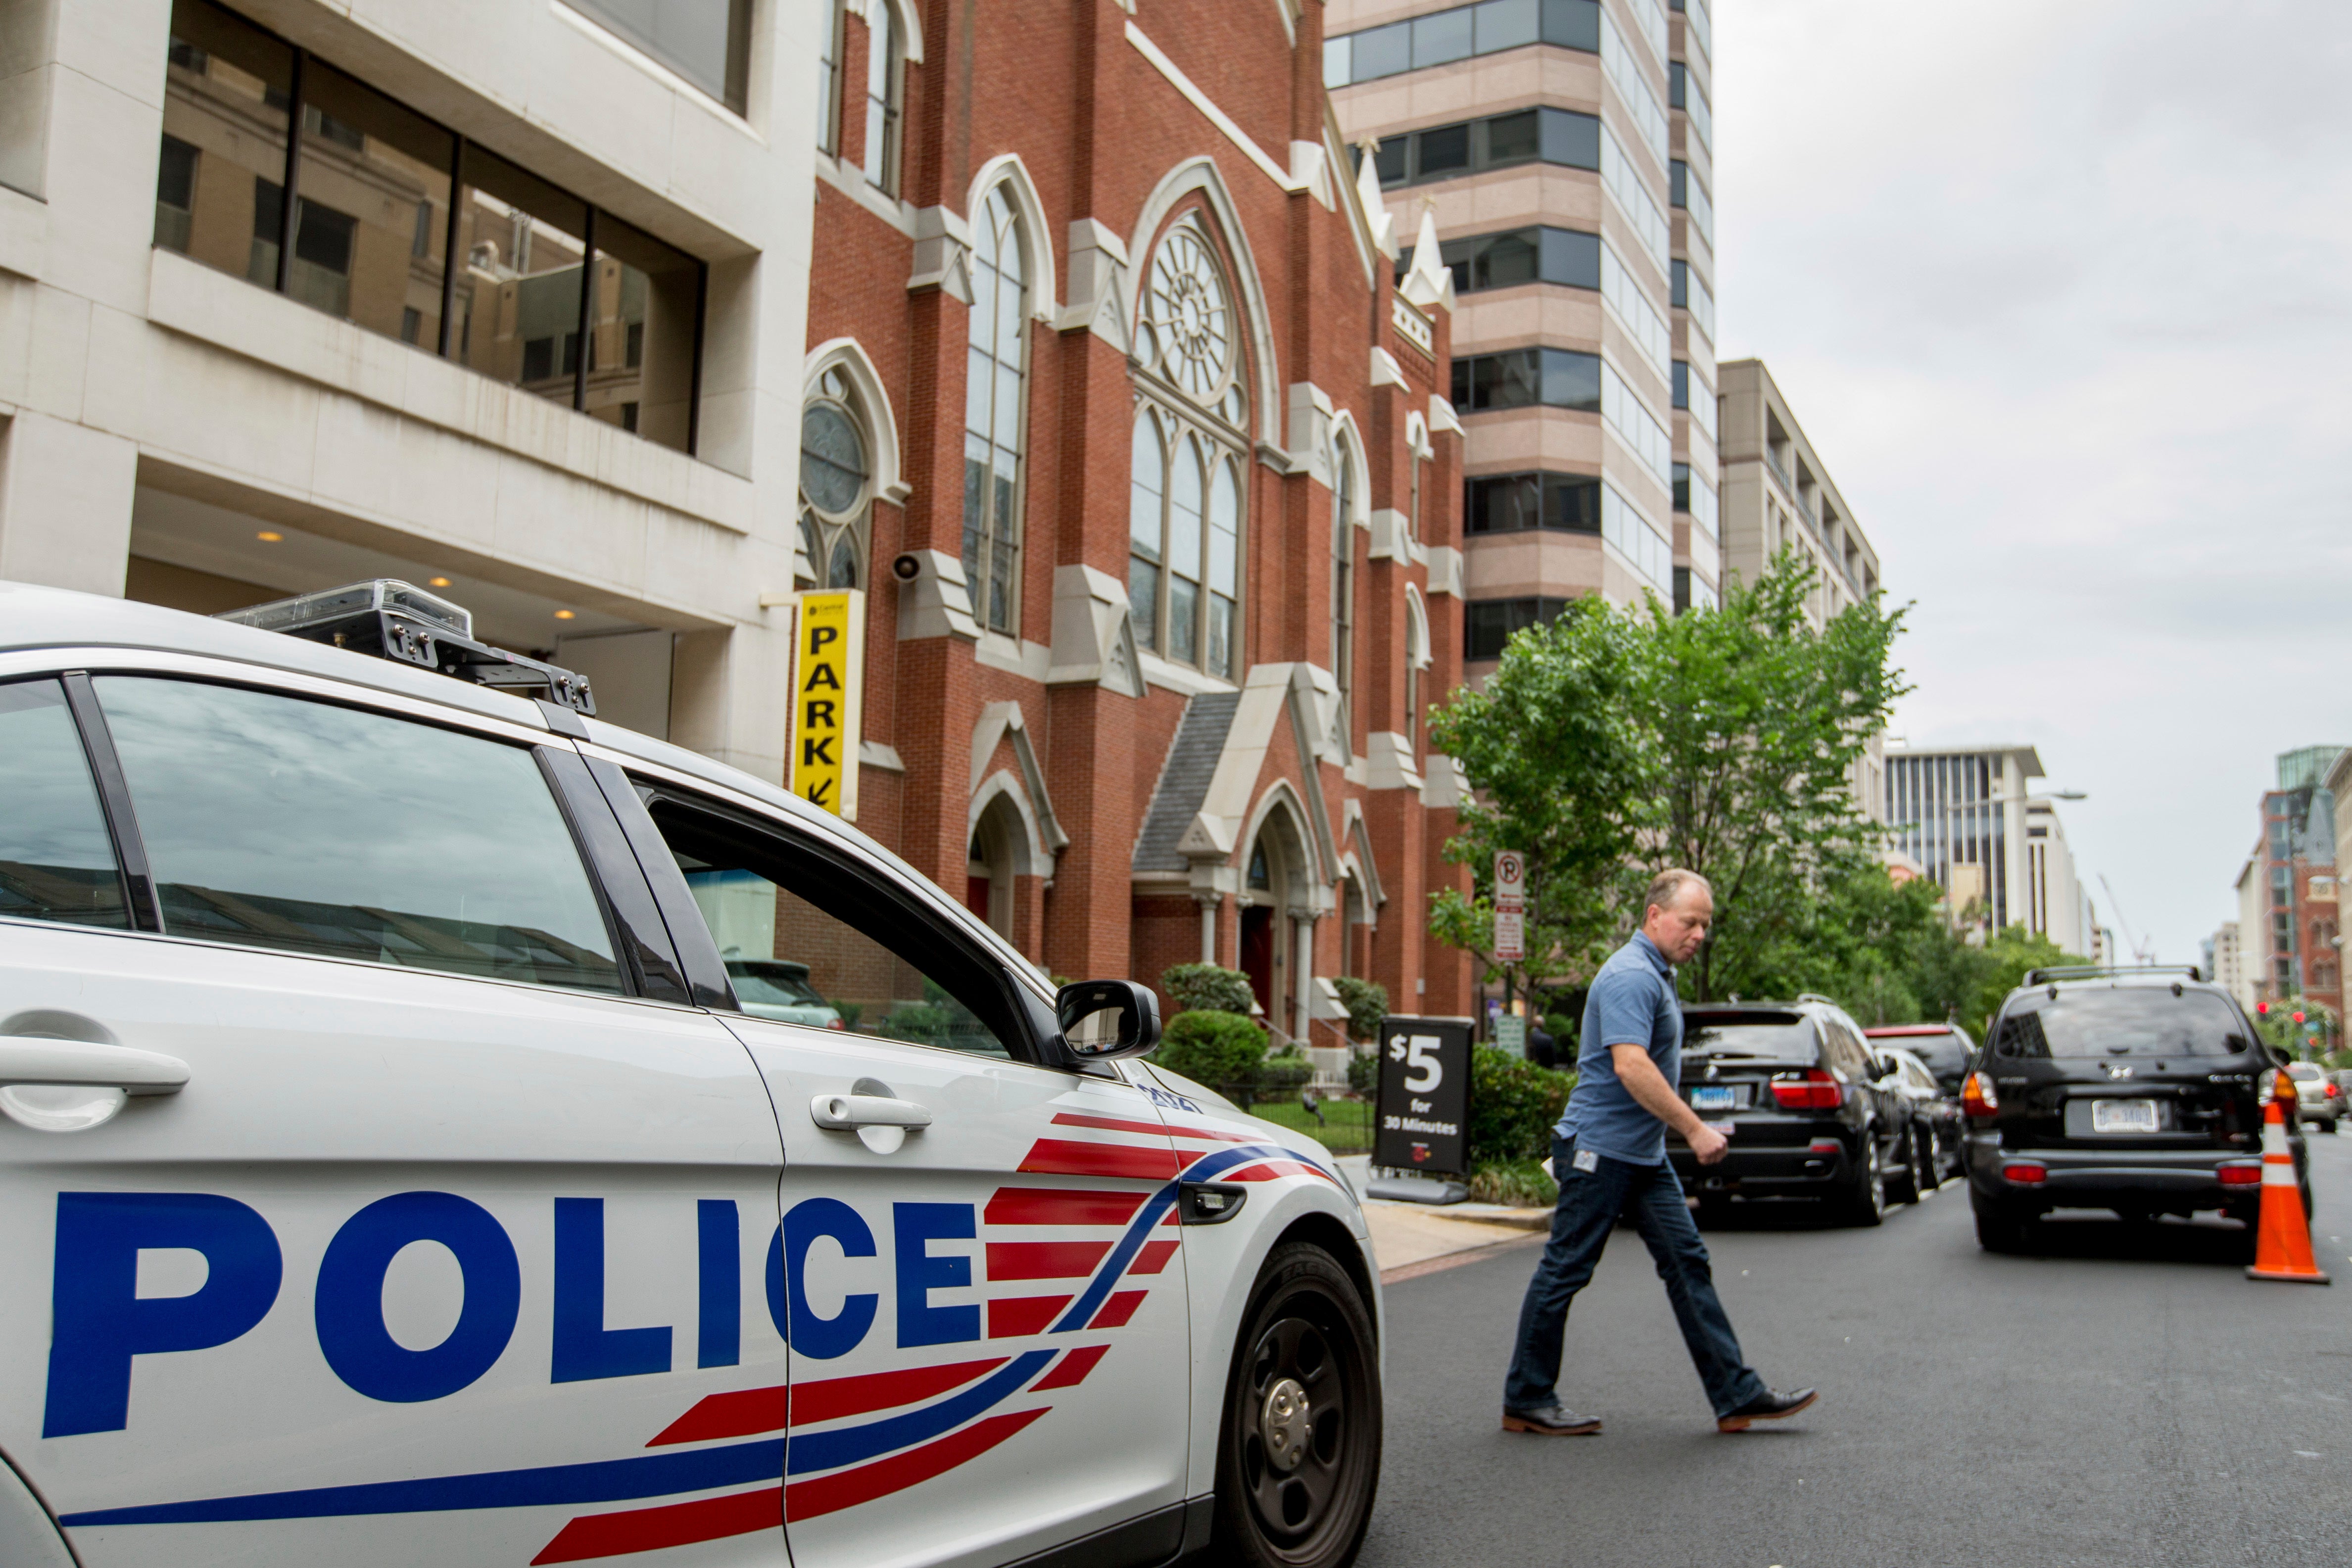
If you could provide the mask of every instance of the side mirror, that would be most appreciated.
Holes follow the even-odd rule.
[[[1143,1054],[1160,1042],[1161,1029],[1156,995],[1146,986],[1127,980],[1096,980],[1062,987],[1056,997],[1056,1017],[1065,1045],[1081,1061],[1100,1061]]]

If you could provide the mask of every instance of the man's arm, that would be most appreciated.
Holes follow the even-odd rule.
[[[1610,1047],[1613,1068],[1621,1083],[1637,1103],[1684,1137],[1701,1165],[1720,1161],[1727,1149],[1727,1139],[1706,1126],[1666,1082],[1643,1045],[1616,1042]]]

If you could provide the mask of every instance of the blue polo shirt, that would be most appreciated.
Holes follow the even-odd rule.
[[[1647,936],[1638,933],[1600,969],[1590,988],[1581,1024],[1577,1084],[1556,1130],[1560,1137],[1576,1139],[1579,1149],[1634,1164],[1657,1165],[1664,1161],[1664,1124],[1633,1098],[1617,1077],[1610,1047],[1618,1044],[1642,1045],[1670,1086],[1678,1084],[1683,1024],[1672,967]]]

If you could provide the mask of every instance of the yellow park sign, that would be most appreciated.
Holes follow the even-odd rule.
[[[789,787],[793,794],[848,820],[856,819],[863,677],[864,597],[862,591],[851,590],[802,594],[799,600],[793,668],[793,691]]]

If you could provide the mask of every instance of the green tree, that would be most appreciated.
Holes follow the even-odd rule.
[[[1890,657],[1905,615],[1871,601],[1851,606],[1815,628],[1808,616],[1816,574],[1786,549],[1754,584],[1733,583],[1717,612],[1676,615],[1650,601],[1638,695],[1663,777],[1659,831],[1645,837],[1647,869],[1679,865],[1708,878],[1717,897],[1716,929],[1689,968],[1692,988],[1699,1000],[1734,992],[1756,994],[1765,977],[1803,961],[1798,950],[1813,945],[1824,888],[1854,874],[1876,831],[1853,801],[1853,775],[1872,735],[1884,730],[1895,699],[1908,691]]]
[[[1526,629],[1512,638],[1483,691],[1459,690],[1449,705],[1430,716],[1432,744],[1461,764],[1476,791],[1462,807],[1444,856],[1473,870],[1474,896],[1445,888],[1433,897],[1432,929],[1441,939],[1486,960],[1486,978],[1513,980],[1584,971],[1616,927],[1627,861],[1647,821],[1657,779],[1638,696],[1644,635],[1636,620],[1594,598],[1571,604],[1555,622]],[[1527,962],[1507,967],[1493,962],[1492,862],[1496,852],[1518,852],[1527,864]]]
[[[1641,892],[1654,871],[1676,864],[1707,876],[1717,891],[1717,932],[1684,977],[1696,998],[1819,988],[1843,978],[1850,966],[1823,960],[1825,899],[1874,864],[1874,827],[1853,806],[1853,768],[1906,688],[1890,658],[1904,616],[1872,601],[1845,610],[1817,629],[1808,618],[1813,570],[1786,551],[1755,584],[1733,584],[1718,610],[1677,615],[1652,595],[1640,609],[1618,610],[1597,599],[1579,601],[1554,622],[1516,634],[1483,692],[1462,692],[1431,721],[1433,741],[1463,765],[1475,792],[1444,853],[1474,869],[1475,896],[1446,891],[1433,897],[1433,933],[1487,960],[1487,978],[1538,979],[1589,974],[1593,961],[1639,921]],[[1492,962],[1491,857],[1500,849],[1519,851],[1528,864],[1528,961],[1508,972]],[[1857,974],[1888,1010],[1916,1010],[1927,1003],[1891,960]]]

